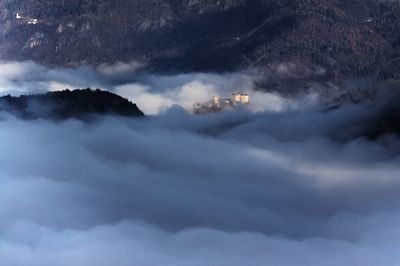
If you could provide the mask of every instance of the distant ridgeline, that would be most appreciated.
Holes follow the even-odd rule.
[[[113,115],[131,117],[141,117],[145,115],[136,105],[128,100],[110,92],[99,90],[84,89],[82,90],[67,90],[34,95],[26,95],[18,97],[13,97],[9,95],[0,97],[0,112],[6,112],[23,119],[35,119],[39,118],[48,119],[64,119],[73,118],[84,119],[89,118],[94,115]]]

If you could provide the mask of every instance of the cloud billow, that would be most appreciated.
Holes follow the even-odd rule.
[[[400,221],[399,202],[399,139],[391,134],[374,139],[361,136],[364,121],[377,109],[353,106],[323,113],[313,108],[296,111],[296,101],[288,100],[278,112],[270,110],[240,110],[204,116],[194,116],[181,107],[167,107],[162,113],[139,120],[114,117],[101,117],[95,122],[87,123],[73,119],[58,123],[42,120],[24,121],[1,113],[0,123],[0,231],[0,260],[2,265],[230,265],[395,265],[400,260],[397,250],[400,240],[397,227]],[[194,82],[205,84],[206,76],[197,76],[170,86],[181,92],[182,85]],[[158,80],[150,82],[147,76],[148,91],[163,97],[169,94],[157,89]],[[212,85],[218,91],[226,91],[217,84],[226,77],[215,76]],[[168,99],[178,99],[175,94]]]

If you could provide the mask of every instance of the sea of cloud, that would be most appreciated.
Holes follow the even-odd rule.
[[[344,265],[355,266],[398,265],[400,238],[400,194],[400,141],[394,136],[384,136],[377,140],[359,137],[346,126],[365,118],[369,111],[364,107],[351,106],[329,112],[320,112],[316,106],[317,97],[313,95],[298,99],[284,99],[278,95],[259,92],[252,87],[251,73],[221,74],[191,74],[168,76],[138,75],[129,72],[127,66],[115,68],[124,70],[124,78],[118,80],[110,67],[103,73],[84,67],[77,69],[51,69],[28,62],[4,62],[0,67],[0,87],[3,94],[17,94],[57,90],[66,87],[102,87],[128,97],[151,116],[141,119],[102,117],[94,122],[87,123],[73,119],[61,122],[41,120],[24,121],[2,113],[0,118],[0,264],[7,266],[40,266],[94,265],[98,266],[165,265],[199,266],[212,265],[240,266],[245,265]],[[192,102],[201,99],[206,100],[215,93],[229,95],[233,87],[239,87],[253,96],[254,107],[204,116],[195,116],[190,113]]]

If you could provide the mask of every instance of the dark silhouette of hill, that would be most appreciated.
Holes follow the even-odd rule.
[[[6,112],[24,119],[33,119],[40,118],[57,120],[71,118],[85,119],[97,115],[112,115],[132,117],[140,117],[144,116],[143,112],[134,104],[126,99],[107,91],[85,89],[83,90],[67,90],[34,95],[25,95],[18,97],[13,97],[9,95],[0,97],[0,111]]]
[[[363,111],[353,109],[355,115],[348,115],[348,119],[342,120],[342,123],[338,123],[334,129],[333,127],[329,134],[334,140],[343,141],[353,141],[359,138],[366,138],[372,140],[376,140],[389,135],[400,137],[400,89],[394,87],[390,88],[384,88],[378,91],[370,92],[367,96],[363,96],[360,98],[356,98],[339,101],[348,103],[343,106],[341,105],[334,106],[325,110],[327,112],[340,112],[344,109],[358,107]],[[347,112],[351,109],[348,109],[344,112]],[[351,94],[349,97],[353,97]]]
[[[378,105],[372,113],[372,114],[365,119],[361,124],[363,127],[362,134],[367,137],[371,139],[375,139],[387,134],[396,134],[400,137],[400,92],[396,92],[388,95],[382,95]]]

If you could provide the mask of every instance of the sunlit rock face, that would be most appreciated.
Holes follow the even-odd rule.
[[[400,78],[396,67],[399,51],[398,31],[399,19],[396,12],[399,8],[399,3],[394,1],[362,1],[266,0],[131,0],[127,1],[117,0],[72,0],[66,1],[0,0],[0,59],[24,60],[29,59],[47,64],[61,66],[75,66],[83,64],[97,65],[103,63],[128,62],[137,61],[143,69],[149,71],[224,71],[252,67],[259,69],[266,76],[274,76],[269,81],[268,87],[278,86],[282,78],[291,82],[318,80],[338,82],[348,78],[365,77],[380,79]]]

